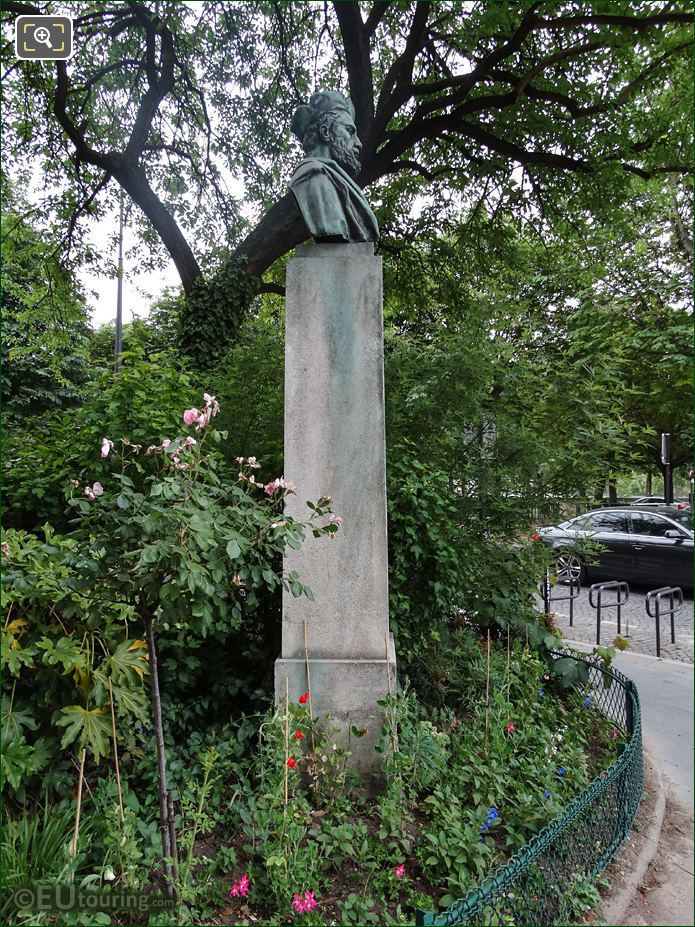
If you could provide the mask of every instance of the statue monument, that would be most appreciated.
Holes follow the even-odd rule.
[[[360,188],[350,175],[356,176],[360,168],[359,155],[362,146],[357,134],[352,103],[339,92],[322,92],[313,94],[308,106],[302,105],[297,109],[292,122],[292,130],[302,144],[307,157],[298,166],[290,181],[290,187],[309,232],[317,242],[373,242],[378,240],[378,226],[377,221]]]
[[[395,653],[389,627],[383,354],[382,259],[373,254],[379,226],[360,188],[349,175],[358,173],[361,144],[356,134],[352,104],[339,92],[314,93],[308,105],[299,107],[291,124],[307,155],[295,171],[290,185],[309,233],[317,243],[301,245],[287,265],[285,371],[285,477],[297,483],[297,494],[287,497],[286,513],[294,517],[305,517],[304,500],[332,496],[334,512],[342,518],[341,529],[330,538],[307,538],[300,550],[286,550],[284,573],[295,571],[314,593],[314,601],[283,593],[282,652],[275,665],[276,701],[284,701],[286,684],[294,701],[310,687],[313,718],[327,718],[338,739],[347,743],[351,726],[367,733],[350,743],[351,762],[367,788],[380,788],[380,756],[375,751],[384,719],[377,701],[395,691]]]

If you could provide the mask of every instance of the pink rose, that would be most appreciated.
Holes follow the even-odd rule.
[[[100,453],[102,458],[105,458],[109,456],[110,451],[113,447],[113,442],[108,439],[105,436],[102,440],[102,444]]]
[[[183,419],[185,424],[189,426],[197,422],[199,417],[201,414],[198,410],[194,408],[190,408],[185,410],[183,414]]]

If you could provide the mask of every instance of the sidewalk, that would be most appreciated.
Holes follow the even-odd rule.
[[[678,925],[690,927],[695,924],[693,824],[693,665],[626,652],[615,658],[615,667],[634,681],[640,697],[645,755],[645,799],[639,812],[635,829],[607,871],[613,887],[603,906],[602,915],[607,924],[625,927],[668,927]],[[591,647],[585,643],[567,641],[574,648],[590,651]]]

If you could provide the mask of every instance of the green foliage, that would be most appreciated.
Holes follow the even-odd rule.
[[[13,199],[9,182],[3,189],[2,288],[2,403],[4,420],[16,421],[47,411],[53,412],[75,404],[81,397],[88,375],[86,360],[88,327],[83,294],[74,279],[60,262],[56,243],[44,239],[7,201]]]
[[[214,364],[235,341],[240,323],[257,291],[259,281],[248,276],[245,271],[247,260],[244,256],[231,256],[225,259],[210,278],[197,277],[192,291],[181,304],[179,319],[179,342],[184,352],[198,365],[205,369]]]
[[[73,811],[69,808],[52,806],[46,798],[43,809],[36,810],[33,814],[25,813],[15,819],[6,815],[3,822],[1,856],[3,877],[0,907],[0,917],[6,925],[19,915],[12,895],[18,888],[48,882],[68,882],[76,867],[76,862],[71,860],[68,852],[74,821]]]

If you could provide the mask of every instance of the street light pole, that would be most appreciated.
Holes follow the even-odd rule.
[[[661,460],[664,470],[664,499],[665,503],[669,504],[673,502],[673,487],[671,463],[670,433],[661,433]]]
[[[119,200],[119,228],[118,251],[117,278],[117,305],[115,339],[115,355],[114,370],[116,374],[120,374],[121,366],[122,340],[122,308],[123,286],[123,246],[124,212],[123,196],[121,192]]]

